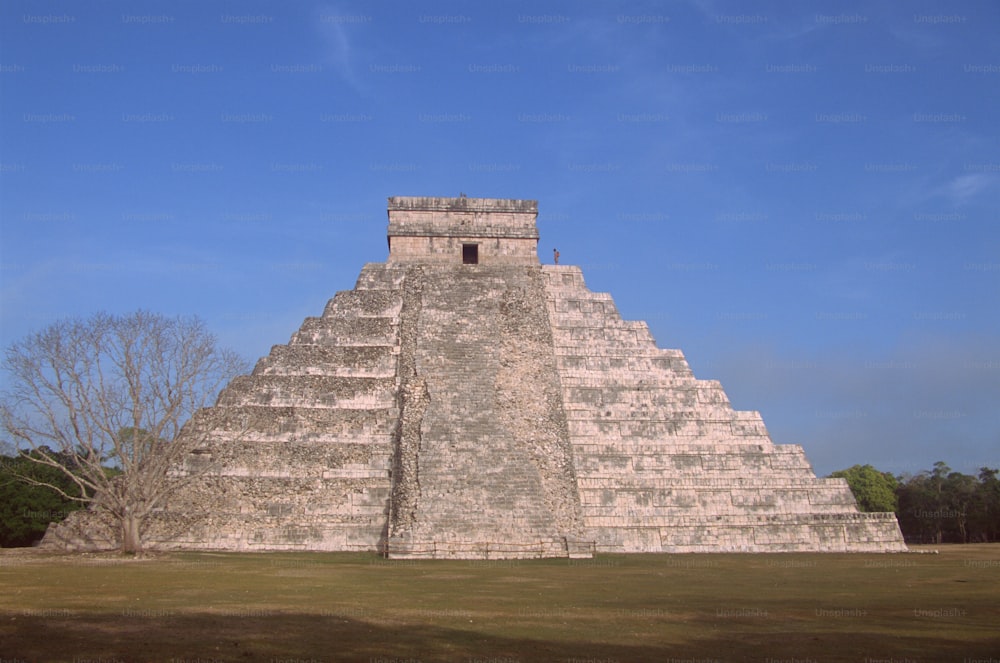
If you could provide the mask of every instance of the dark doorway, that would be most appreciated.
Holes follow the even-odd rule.
[[[463,253],[462,251],[463,264],[478,264],[478,244],[462,244]]]

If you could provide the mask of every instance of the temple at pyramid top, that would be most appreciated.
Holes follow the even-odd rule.
[[[481,264],[539,264],[537,253],[538,232],[536,222],[538,206],[536,200],[473,198],[463,197],[454,198],[426,197],[389,197],[388,202],[388,224],[389,263]]]

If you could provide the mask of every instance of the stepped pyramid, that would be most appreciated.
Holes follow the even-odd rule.
[[[143,536],[148,548],[169,549],[376,551],[396,558],[454,558],[587,557],[596,552],[660,552],[905,551],[893,513],[860,513],[845,480],[816,478],[800,446],[773,444],[758,413],[733,410],[719,382],[695,379],[681,351],[658,349],[645,323],[622,320],[609,294],[588,291],[579,267],[538,263],[537,202],[499,199],[390,197],[387,262],[365,264],[354,289],[336,294],[320,317],[307,319],[287,345],[275,346],[250,375],[237,378],[222,392],[215,406],[197,414],[189,430],[209,433],[177,471],[194,477],[151,522]],[[77,548],[113,543],[114,535],[86,511],[51,529],[46,541]]]

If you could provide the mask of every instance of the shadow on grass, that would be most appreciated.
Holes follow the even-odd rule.
[[[974,643],[930,637],[901,638],[865,633],[783,631],[779,622],[764,627],[735,620],[730,629],[714,638],[651,646],[559,641],[498,636],[480,631],[471,623],[448,628],[420,623],[383,624],[334,616],[275,614],[266,616],[200,615],[146,615],[24,616],[0,614],[0,659],[7,661],[69,661],[75,663],[162,661],[207,663],[211,661],[259,661],[304,663],[308,661],[362,661],[366,663],[389,663],[445,661],[468,663],[509,663],[534,661],[592,663],[686,660],[690,661],[873,660],[953,661],[987,659],[1000,651],[1000,636]]]

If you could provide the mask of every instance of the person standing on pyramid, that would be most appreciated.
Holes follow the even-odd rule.
[[[554,248],[553,250],[554,260],[554,264],[558,264],[559,260],[560,254],[558,250]]]

